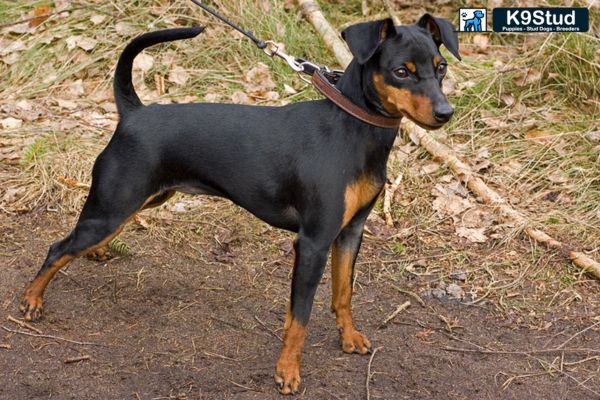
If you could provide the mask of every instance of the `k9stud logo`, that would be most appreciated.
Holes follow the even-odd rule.
[[[585,8],[573,8],[566,7],[562,8],[495,8],[493,11],[493,28],[495,32],[586,32],[589,28],[589,11]]]
[[[487,31],[487,10],[478,8],[460,8],[459,11],[459,32],[483,32]]]

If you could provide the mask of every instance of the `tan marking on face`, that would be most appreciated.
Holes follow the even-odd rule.
[[[356,212],[373,200],[381,191],[381,185],[377,185],[371,177],[363,176],[358,179],[354,182],[347,186],[344,199],[345,207],[342,226],[346,226],[349,221],[353,218]]]
[[[411,119],[429,126],[437,126],[440,124],[433,118],[432,105],[430,99],[425,96],[412,94],[409,90],[399,88],[386,84],[382,75],[375,73],[373,76],[373,80],[376,91],[378,94],[382,105],[385,110],[392,115],[405,115]]]
[[[412,61],[406,61],[405,64],[409,71],[413,73],[416,73],[417,69],[416,68],[415,62],[414,64]]]
[[[436,56],[433,57],[433,63],[434,67],[437,67],[441,61],[441,57],[436,55]]]

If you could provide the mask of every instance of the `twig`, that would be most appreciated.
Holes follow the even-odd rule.
[[[557,348],[551,349],[536,349],[524,351],[497,350],[477,349],[469,349],[450,347],[441,347],[440,349],[445,351],[470,353],[489,354],[526,355],[536,354],[555,353],[589,353],[600,354],[600,350],[596,349],[584,348],[571,348],[561,349]]]
[[[399,174],[391,185],[387,186],[385,192],[384,198],[383,209],[386,225],[390,227],[394,227],[394,222],[391,213],[391,207],[394,196],[398,189],[403,178],[403,174],[399,172]]]
[[[592,329],[597,326],[600,325],[600,321],[599,321],[576,333],[569,338],[557,347],[559,349],[561,349],[562,348],[576,337],[591,329]]]
[[[0,344],[0,349],[11,349],[11,345],[9,344]]]
[[[266,324],[255,315],[254,317],[257,322],[267,331],[277,338],[279,341],[283,342],[283,339],[273,331],[273,330],[266,326]]]
[[[90,342],[84,342],[76,341],[56,336],[43,334],[35,334],[21,331],[13,330],[9,328],[2,326],[2,329],[8,332],[25,335],[28,336],[44,338],[52,339],[62,341],[79,345],[105,346],[107,345],[101,344]]]
[[[411,305],[410,301],[406,301],[406,302],[398,306],[396,310],[385,319],[379,327],[379,329],[383,328],[384,327],[391,321],[401,312],[406,309]]]
[[[411,297],[417,301],[422,307],[426,307],[426,303],[422,300],[420,296],[413,292],[408,290],[403,289],[393,284],[390,284],[393,288],[401,293],[405,294]]]
[[[18,325],[22,328],[25,328],[30,330],[39,334],[43,334],[44,333],[40,330],[23,321],[21,321],[9,315],[8,317],[7,315],[7,320],[12,322]]]
[[[69,364],[76,363],[84,361],[91,360],[91,356],[87,355],[83,355],[85,356],[74,357],[65,359],[64,362],[65,364]]]
[[[368,365],[366,381],[366,396],[367,400],[370,400],[370,380],[372,376],[371,373],[371,365],[376,353],[381,349],[384,347],[378,347],[373,350],[373,351],[370,357]]]

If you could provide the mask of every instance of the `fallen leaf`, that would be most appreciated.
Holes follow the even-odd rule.
[[[528,140],[534,141],[541,144],[545,144],[549,142],[552,138],[551,134],[544,130],[532,130],[534,131],[529,131],[524,137]]]
[[[480,52],[484,52],[488,49],[489,43],[489,39],[488,35],[480,34],[475,34],[473,38],[473,44],[477,47]]]
[[[421,167],[421,174],[423,175],[427,175],[432,173],[436,171],[440,168],[440,164],[433,162],[431,162],[426,164]]]
[[[520,70],[515,76],[513,80],[517,86],[524,86],[532,84],[540,80],[541,78],[541,72],[533,68],[530,68],[526,70]]]
[[[78,104],[75,102],[70,100],[62,99],[58,99],[56,100],[59,107],[64,109],[71,110],[78,108]]]
[[[552,182],[562,184],[560,183],[565,183],[569,181],[569,176],[560,170],[558,169],[548,175],[548,179]]]
[[[486,242],[488,238],[484,234],[486,228],[465,228],[467,227],[456,227],[456,232],[458,236],[465,238],[470,242],[477,243],[482,243]]]
[[[100,24],[104,21],[106,17],[103,15],[97,14],[90,16],[90,20],[94,25],[98,25]]]
[[[135,27],[125,22],[119,22],[114,26],[115,30],[119,35],[124,36],[129,36],[135,33],[136,31]]]
[[[505,93],[500,96],[501,101],[508,107],[510,107],[515,103],[515,99],[513,95],[509,93]]]
[[[5,129],[17,129],[21,127],[23,122],[22,120],[11,117],[9,117],[4,119],[0,120],[0,125]]]
[[[76,35],[78,36],[71,36],[66,39],[67,48],[70,50],[74,49],[75,47],[79,47],[85,51],[89,51],[93,49],[98,43],[98,41],[92,38],[84,36]]]
[[[593,141],[600,141],[600,130],[598,130],[596,131],[588,132],[586,135],[587,138]]]
[[[13,41],[9,41],[8,44],[3,43],[3,44],[0,48],[0,56],[2,56],[10,54],[16,52],[21,51],[25,49],[25,44],[22,40],[18,39]]]
[[[169,73],[169,77],[168,80],[178,85],[183,86],[185,85],[190,76],[189,74],[183,67],[175,65],[171,69]]]
[[[134,59],[133,66],[134,69],[140,70],[146,73],[147,72],[154,66],[154,57],[148,54],[144,53],[140,54]]]
[[[287,95],[288,94],[292,95],[297,93],[297,91],[292,87],[290,85],[284,84],[284,91]]]
[[[277,87],[272,79],[268,66],[263,63],[258,63],[258,65],[250,70],[246,73],[244,86],[248,94],[253,97],[265,97],[266,93],[273,91]]]
[[[35,8],[32,13],[32,15],[34,18],[29,21],[29,27],[36,27],[43,23],[48,17],[48,15],[50,11],[50,9],[48,5],[42,5],[35,7]]]
[[[204,101],[210,103],[215,103],[220,101],[221,97],[219,94],[215,93],[207,93],[204,97]]]
[[[232,94],[231,99],[234,104],[248,104],[250,101],[250,99],[246,93],[239,91],[237,91]]]
[[[432,204],[432,208],[440,214],[443,215],[448,215],[452,216],[457,215],[472,207],[471,203],[468,199],[458,196],[449,189],[445,188],[440,193],[439,188],[443,185],[436,185],[433,194],[437,196]]]

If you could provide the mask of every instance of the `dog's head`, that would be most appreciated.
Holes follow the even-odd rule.
[[[392,19],[357,24],[347,28],[342,33],[357,63],[363,67],[365,79],[365,92],[371,102],[377,102],[380,110],[389,116],[405,116],[426,129],[437,129],[449,121],[454,111],[441,89],[442,81],[446,74],[447,64],[439,49],[442,43],[456,57],[460,60],[457,35],[449,21],[426,14],[415,24],[408,26],[394,26]]]
[[[474,13],[474,17],[480,19],[484,17],[484,13],[480,10],[476,10]]]

